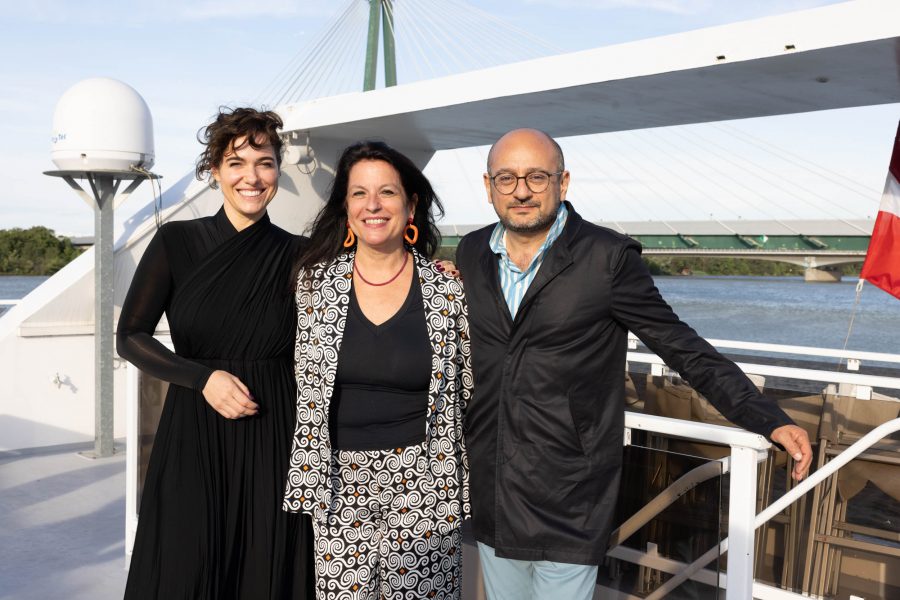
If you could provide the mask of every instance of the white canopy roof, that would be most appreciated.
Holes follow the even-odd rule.
[[[326,98],[279,107],[287,130],[310,132],[311,139],[353,140],[388,136],[392,144],[403,149],[446,149],[488,144],[510,128],[537,125],[557,137],[900,102],[900,3],[895,0],[860,0],[803,11],[513,64],[395,87]]]

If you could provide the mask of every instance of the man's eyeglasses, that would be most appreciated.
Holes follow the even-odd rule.
[[[542,171],[534,171],[524,176],[517,176],[511,173],[504,172],[496,174],[490,178],[498,192],[505,195],[513,193],[518,185],[519,180],[524,179],[527,187],[532,193],[540,193],[545,191],[548,187],[552,177],[560,175],[562,172],[549,173]]]

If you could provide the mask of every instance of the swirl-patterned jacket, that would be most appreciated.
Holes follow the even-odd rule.
[[[350,252],[312,268],[309,287],[303,281],[308,272],[301,271],[296,297],[297,309],[297,330],[295,348],[295,373],[297,384],[297,417],[283,507],[286,511],[307,513],[320,522],[334,523],[330,484],[331,450],[328,414],[334,388],[339,352],[347,317],[355,253]],[[462,285],[458,280],[438,271],[432,262],[412,251],[417,266],[432,353],[432,369],[426,418],[427,486],[422,502],[423,518],[432,520],[430,528],[444,534],[469,517],[468,462],[463,435],[464,410],[471,396],[473,381],[471,366],[467,311]]]

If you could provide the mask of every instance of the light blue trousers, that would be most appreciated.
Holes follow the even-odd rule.
[[[526,561],[495,557],[494,548],[478,542],[479,556],[484,578],[487,600],[592,600],[594,593],[598,570],[597,566],[582,565],[547,561]]]

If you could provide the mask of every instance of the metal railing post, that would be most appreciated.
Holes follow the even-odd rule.
[[[137,525],[138,515],[138,501],[137,497],[139,470],[140,434],[140,373],[139,369],[130,363],[126,363],[126,388],[125,405],[126,427],[126,483],[125,526],[125,554],[127,558],[132,552]]]
[[[753,525],[756,514],[757,494],[757,483],[759,451],[751,448],[736,446],[731,447],[731,470],[729,490],[728,548],[727,563],[727,588],[726,596],[728,600],[752,600],[755,527]]]

